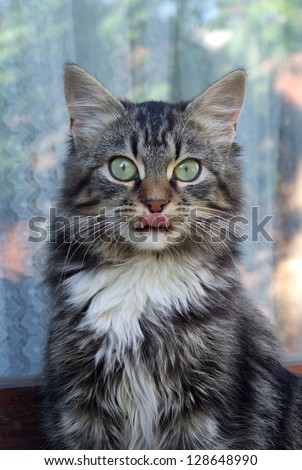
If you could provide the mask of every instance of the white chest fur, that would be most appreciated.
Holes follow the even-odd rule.
[[[131,262],[104,268],[99,271],[91,270],[77,273],[66,281],[69,297],[69,301],[73,306],[82,307],[91,302],[82,321],[91,329],[100,334],[109,333],[114,334],[116,342],[115,347],[118,356],[122,357],[126,346],[138,347],[143,337],[139,322],[142,314],[153,315],[155,311],[161,315],[169,315],[172,309],[185,312],[189,302],[195,301],[201,304],[205,294],[202,285],[213,286],[213,280],[209,272],[197,267],[194,261],[184,263],[170,258],[157,260],[155,256],[145,257],[141,256]]]
[[[104,268],[100,271],[83,271],[74,275],[66,281],[69,297],[69,301],[73,306],[82,307],[90,302],[88,309],[83,317],[82,326],[90,329],[98,335],[107,335],[108,339],[106,347],[99,350],[95,358],[96,362],[102,358],[106,365],[107,374],[113,369],[116,361],[123,365],[124,373],[123,378],[116,391],[118,404],[128,417],[128,448],[156,448],[156,438],[153,433],[157,417],[157,402],[156,389],[152,378],[138,364],[134,365],[128,361],[125,352],[128,347],[139,354],[140,345],[144,339],[139,320],[144,315],[152,316],[152,321],[158,321],[158,317],[168,316],[176,309],[185,313],[190,301],[197,301],[200,305],[205,295],[202,285],[213,285],[213,280],[207,271],[200,269],[194,261],[184,263],[171,258],[158,260],[155,256],[145,257],[141,256],[131,262]]]

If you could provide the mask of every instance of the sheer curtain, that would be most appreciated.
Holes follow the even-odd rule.
[[[244,161],[247,192],[246,214],[250,222],[244,229],[250,235],[243,245],[244,256],[243,279],[260,308],[275,321],[288,358],[302,357],[302,282],[302,155],[302,60],[301,35],[302,13],[299,0],[216,1],[212,0],[156,0],[148,3],[143,0],[54,0],[50,2],[35,0],[2,0],[0,7],[0,115],[1,182],[0,228],[1,232],[0,286],[0,375],[14,376],[36,374],[41,368],[47,321],[43,290],[40,285],[40,266],[44,256],[39,244],[28,242],[30,219],[35,216],[48,217],[48,210],[55,198],[68,130],[68,118],[64,102],[62,80],[64,62],[75,62],[97,77],[115,94],[135,100],[158,99],[172,100],[193,98],[212,82],[235,68],[245,67],[249,75],[247,100],[238,131],[238,138],[244,147]],[[258,229],[264,219],[265,232]]]

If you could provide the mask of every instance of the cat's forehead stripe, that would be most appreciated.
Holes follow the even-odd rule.
[[[174,105],[158,102],[149,102],[137,105],[136,116],[136,121],[142,134],[143,132],[145,144],[150,145],[166,145],[167,143],[166,137],[168,133],[172,131],[175,125]]]
[[[131,149],[134,157],[137,158],[138,152],[138,137],[136,132],[133,132],[131,135],[130,139]]]
[[[176,160],[180,157],[181,147],[181,140],[179,139],[177,139],[175,143],[175,160]]]

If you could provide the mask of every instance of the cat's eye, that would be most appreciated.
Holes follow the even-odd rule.
[[[188,159],[179,163],[174,169],[173,174],[174,178],[183,182],[190,182],[196,180],[199,176],[201,172],[201,164],[196,160],[192,159]]]
[[[129,159],[125,157],[117,157],[113,159],[112,159],[109,166],[110,171],[113,177],[121,181],[129,181],[133,180],[137,177],[138,173],[138,171],[136,165]]]

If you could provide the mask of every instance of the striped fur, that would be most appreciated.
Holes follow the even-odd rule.
[[[86,72],[74,65],[66,67],[65,82],[66,99],[70,114],[72,134],[62,188],[58,200],[57,215],[64,218],[65,224],[52,222],[46,277],[50,301],[50,322],[45,364],[45,423],[51,447],[63,449],[286,449],[302,447],[301,380],[281,367],[272,327],[247,298],[238,276],[239,240],[229,221],[232,217],[240,214],[242,197],[239,152],[234,136],[244,97],[245,73],[237,70],[219,81],[190,103],[149,102],[138,104],[118,100]],[[163,213],[169,220],[169,229],[140,231],[136,224],[149,213],[148,200],[165,200]],[[137,179],[125,182],[116,180],[109,168],[113,156],[127,157],[137,166]],[[192,157],[203,169],[195,180],[188,183],[175,180],[175,165]]]

